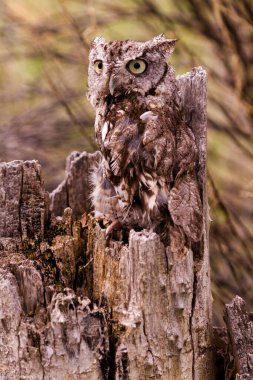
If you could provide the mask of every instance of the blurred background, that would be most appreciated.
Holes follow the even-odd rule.
[[[194,66],[202,65],[207,69],[209,77],[208,92],[208,136],[209,152],[208,178],[210,213],[212,218],[210,248],[214,305],[214,324],[222,324],[223,304],[229,302],[235,294],[241,295],[247,302],[250,311],[253,307],[253,123],[253,5],[252,0],[183,0],[179,1],[167,0],[113,0],[45,0],[41,1],[27,0],[0,0],[0,161],[8,161],[16,159],[38,159],[42,165],[47,190],[52,191],[64,177],[65,158],[73,150],[92,152],[97,149],[93,133],[94,113],[86,98],[87,67],[89,45],[94,36],[102,35],[108,39],[124,39],[145,40],[163,32],[169,37],[179,39],[172,61],[178,75],[188,71]]]

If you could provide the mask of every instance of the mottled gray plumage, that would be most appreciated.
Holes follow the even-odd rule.
[[[98,38],[93,42],[90,53],[89,76],[89,98],[96,111],[95,133],[103,158],[92,174],[94,189],[92,198],[96,216],[104,218],[113,223],[117,221],[131,228],[146,228],[154,230],[167,237],[170,230],[182,232],[191,240],[198,241],[202,233],[202,208],[196,176],[197,149],[194,136],[190,128],[182,119],[180,109],[180,100],[174,70],[166,61],[175,47],[175,40],[168,40],[163,35],[146,42],[118,41],[106,43],[102,38]]]

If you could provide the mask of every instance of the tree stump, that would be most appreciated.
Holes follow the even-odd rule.
[[[225,306],[225,313],[224,318],[227,326],[228,336],[230,343],[230,349],[232,353],[234,360],[235,375],[237,380],[248,380],[253,378],[253,323],[250,319],[250,317],[246,310],[246,306],[244,301],[238,296],[236,296],[231,303]]]
[[[35,161],[0,163],[0,379],[102,379],[143,380],[150,379],[173,380],[211,380],[215,378],[215,374],[211,343],[212,320],[211,311],[210,272],[208,250],[208,212],[206,194],[206,72],[201,68],[196,68],[191,72],[177,78],[183,102],[184,116],[194,132],[199,151],[197,167],[204,209],[204,231],[202,240],[180,254],[176,254],[172,247],[164,247],[158,235],[144,230],[140,232],[132,230],[128,237],[117,234],[112,239],[106,239],[105,231],[92,216],[81,215],[90,211],[89,196],[89,172],[93,164],[99,159],[100,153],[73,153],[68,160],[66,180],[51,194],[51,204],[42,184],[40,165]]]

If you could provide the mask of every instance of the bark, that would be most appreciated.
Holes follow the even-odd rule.
[[[182,95],[186,120],[190,122],[199,148],[198,175],[204,208],[204,232],[202,241],[180,253],[172,247],[165,248],[158,235],[146,231],[136,232],[132,230],[128,237],[121,232],[106,240],[105,231],[91,215],[80,218],[84,211],[90,211],[88,174],[92,166],[98,161],[100,154],[74,153],[68,161],[66,179],[51,195],[50,208],[48,194],[44,191],[39,163],[33,161],[5,163],[0,164],[0,267],[0,374],[2,379],[112,379],[213,380],[215,375],[211,341],[211,309],[210,274],[208,251],[208,213],[206,195],[206,72],[198,67],[191,72],[178,78],[178,84]]]
[[[238,296],[236,296],[231,303],[225,305],[224,322],[225,320],[226,327],[220,328],[214,327],[214,338],[213,343],[218,359],[217,364],[220,368],[224,379],[227,380],[248,380],[253,378],[253,327],[252,316],[247,312],[244,300]]]
[[[77,152],[73,152],[67,159],[66,172],[67,174],[65,179],[51,194],[51,201],[50,208],[53,214],[57,216],[63,215],[64,210],[67,206],[71,208],[75,219],[81,218],[84,211],[89,212],[91,211],[91,206],[88,194],[90,194],[90,187],[89,174],[92,168],[100,158],[100,152],[96,152],[92,154],[84,152],[83,153]]]
[[[225,316],[224,316],[232,349],[233,356],[234,358],[236,371],[238,380],[245,380],[253,378],[253,323],[250,318],[246,310],[246,306],[244,301],[237,295],[231,303],[226,305],[225,310]]]
[[[104,379],[102,369],[103,361],[106,355],[106,346],[107,338],[104,311],[93,304],[85,297],[76,295],[74,291],[76,264],[83,250],[83,242],[80,222],[73,222],[71,209],[66,209],[63,218],[48,218],[49,197],[43,188],[40,165],[36,161],[0,163],[0,216],[1,220],[0,249],[0,378],[5,380],[16,379]]]

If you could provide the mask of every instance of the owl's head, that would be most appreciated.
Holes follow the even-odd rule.
[[[168,68],[167,60],[173,51],[176,43],[176,39],[166,39],[163,34],[146,42],[137,42],[128,40],[124,41],[115,41],[107,43],[103,38],[96,38],[92,43],[90,52],[89,61],[88,84],[89,88],[88,97],[94,108],[103,103],[108,95],[112,96],[115,98],[120,95],[135,92],[145,95],[151,93],[156,88],[166,75]]]

